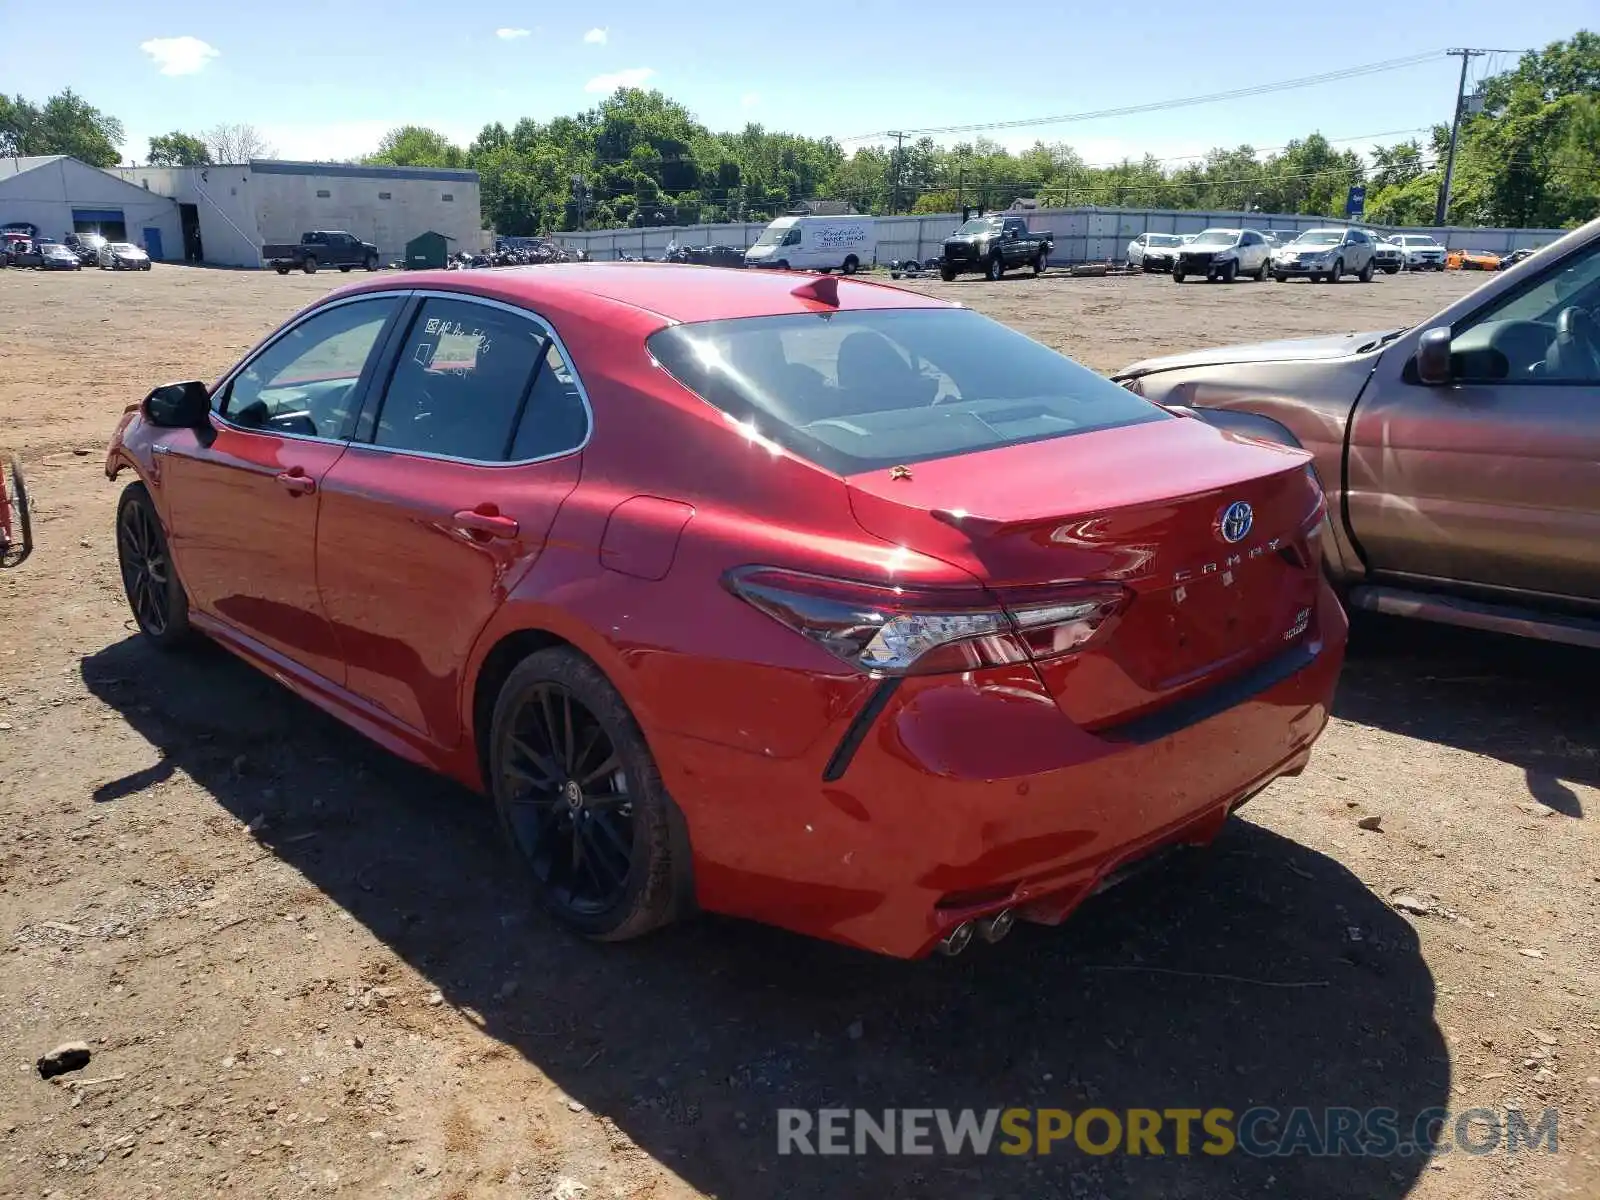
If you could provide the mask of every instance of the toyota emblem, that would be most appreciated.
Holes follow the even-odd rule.
[[[1219,519],[1218,530],[1223,540],[1230,544],[1239,542],[1249,535],[1253,525],[1253,510],[1248,502],[1236,501],[1224,508]]]

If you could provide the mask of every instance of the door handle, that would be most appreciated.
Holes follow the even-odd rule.
[[[457,529],[484,537],[508,539],[518,537],[520,526],[516,519],[493,512],[482,511],[486,505],[472,510],[460,510],[453,514],[453,523]]]
[[[313,494],[316,489],[316,480],[305,473],[304,468],[296,466],[278,474],[276,478],[280,485],[292,495]]]

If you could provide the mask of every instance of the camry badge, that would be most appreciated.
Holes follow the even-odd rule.
[[[1223,510],[1218,520],[1218,530],[1223,540],[1230,544],[1238,543],[1249,535],[1253,522],[1253,510],[1246,501],[1234,501]]]

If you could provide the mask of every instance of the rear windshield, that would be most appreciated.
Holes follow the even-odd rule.
[[[1164,234],[1150,234],[1148,244],[1153,247],[1164,246],[1174,246],[1183,244],[1181,238],[1176,235]]]
[[[654,333],[647,344],[659,363],[679,382],[734,419],[752,424],[756,433],[840,476],[1101,429],[1169,418],[1163,410],[1050,349],[990,319],[960,308],[856,311],[737,319],[675,326]]]

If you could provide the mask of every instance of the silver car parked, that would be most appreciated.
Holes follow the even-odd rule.
[[[1338,282],[1344,275],[1355,275],[1364,283],[1372,281],[1376,265],[1374,240],[1359,229],[1328,228],[1305,231],[1293,242],[1273,253],[1271,268],[1273,278],[1280,283],[1294,276],[1304,276],[1315,282]]]

